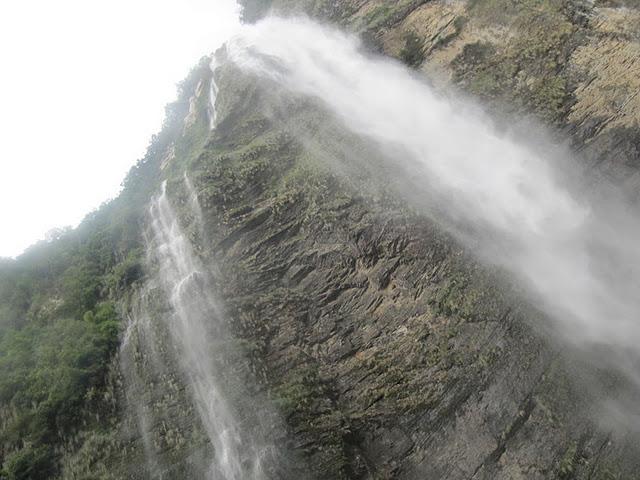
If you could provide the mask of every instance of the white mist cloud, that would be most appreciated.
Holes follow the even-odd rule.
[[[551,160],[538,152],[544,149],[514,140],[496,130],[488,119],[472,109],[446,100],[434,94],[428,86],[399,63],[363,56],[357,39],[306,20],[285,20],[273,18],[245,30],[228,45],[229,56],[239,67],[277,82],[290,91],[316,98],[350,130],[375,144],[386,154],[388,181],[395,177],[406,197],[433,213],[430,202],[438,203],[440,214],[436,219],[484,258],[505,268],[529,287],[532,299],[552,316],[559,333],[576,345],[604,344],[636,351],[640,340],[640,221],[620,203],[603,192],[578,193],[580,189],[564,183]],[[566,157],[562,163],[571,164],[572,160]]]
[[[239,26],[235,0],[138,0],[134,1],[28,0],[17,2],[3,2],[0,6],[0,56],[3,66],[0,78],[0,220],[3,224],[0,239],[0,256],[13,256],[42,237],[50,228],[77,224],[84,215],[118,192],[120,183],[128,169],[143,155],[151,135],[159,129],[164,115],[164,105],[175,98],[175,86],[201,58],[216,49]]]

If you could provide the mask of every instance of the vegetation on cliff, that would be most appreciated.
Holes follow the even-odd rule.
[[[3,258],[0,264],[0,452],[0,460],[5,476],[11,480],[55,477],[58,470],[58,461],[62,447],[73,440],[74,433],[83,428],[96,428],[101,424],[98,416],[113,413],[113,399],[104,399],[104,390],[111,359],[116,350],[123,322],[116,303],[141,276],[142,230],[143,218],[150,195],[157,189],[161,160],[167,149],[183,133],[183,121],[189,110],[189,101],[199,81],[208,74],[208,63],[204,60],[179,87],[178,100],[166,107],[166,118],[161,132],[152,138],[146,154],[127,174],[119,196],[88,215],[77,229],[65,229],[51,233],[48,238],[31,247],[15,260]]]
[[[522,307],[508,298],[510,292],[496,272],[487,272],[430,222],[362,175],[348,182],[323,167],[324,157],[307,152],[294,136],[301,124],[315,132],[316,151],[332,152],[350,139],[311,104],[292,101],[282,115],[264,116],[264,111],[283,112],[266,101],[264,89],[229,68],[220,70],[219,126],[211,136],[202,121],[183,128],[197,85],[211,74],[203,61],[181,86],[178,102],[169,106],[163,131],[153,139],[146,156],[127,174],[121,195],[87,217],[77,230],[61,231],[14,260],[0,261],[0,475],[12,480],[58,476],[60,456],[71,450],[70,470],[91,471],[96,478],[112,478],[140,461],[140,439],[127,438],[129,451],[118,443],[118,421],[120,399],[114,398],[109,371],[124,322],[122,307],[142,276],[142,228],[145,208],[162,175],[169,177],[169,188],[176,187],[187,164],[202,204],[209,242],[195,245],[199,254],[216,261],[226,280],[219,286],[232,324],[248,357],[264,389],[280,409],[294,440],[290,449],[301,452],[318,478],[389,478],[422,467],[435,478],[451,473],[454,464],[464,478],[505,478],[521,469],[551,478],[622,478],[633,449],[600,432],[576,413],[583,406],[556,362],[556,355],[524,326]],[[589,33],[580,9],[566,9],[571,2],[470,1],[462,12],[456,2],[397,1],[393,8],[382,2],[297,2],[306,12],[350,26],[380,48],[418,69],[441,64],[452,83],[494,104],[505,103],[562,127],[576,127],[570,117],[581,79],[571,59]],[[181,466],[204,440],[185,435],[181,386],[163,377],[163,397],[151,407],[168,411],[176,422],[154,425],[160,453]],[[292,1],[242,0],[244,21],[255,21],[271,8],[292,9]],[[181,164],[161,167],[172,147]],[[76,435],[80,429],[96,433],[88,442]]]

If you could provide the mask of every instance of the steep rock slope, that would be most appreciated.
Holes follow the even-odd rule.
[[[640,457],[633,434],[598,422],[599,389],[586,388],[595,382],[607,382],[606,372],[590,372],[579,360],[563,354],[541,328],[545,318],[523,300],[503,273],[480,265],[467,250],[365,173],[342,177],[329,169],[321,152],[354,143],[314,102],[286,99],[226,64],[215,71],[218,118],[214,132],[208,130],[207,95],[212,77],[205,68],[197,70],[189,82],[171,135],[130,178],[138,178],[134,240],[118,251],[117,260],[100,267],[107,277],[119,272],[111,291],[98,281],[98,300],[117,302],[122,323],[121,338],[144,293],[146,279],[154,274],[138,253],[125,262],[126,254],[138,250],[149,221],[143,212],[163,180],[200,261],[219,272],[214,289],[224,304],[228,325],[237,337],[238,360],[229,370],[237,382],[251,381],[251,395],[266,397],[277,409],[286,427],[278,440],[302,468],[291,472],[291,478],[561,478],[602,479],[635,478]],[[593,166],[593,181],[622,183],[630,196],[638,198],[637,55],[637,10],[569,2],[505,2],[407,1],[277,2],[270,6],[289,12],[299,9],[362,33],[369,45],[424,70],[438,87],[456,87],[481,97],[496,112],[518,115],[531,113],[563,133]],[[198,478],[210,450],[180,374],[172,369],[156,376],[143,349],[126,350],[121,347],[90,393],[78,401],[86,410],[75,428],[50,442],[61,456],[61,478]],[[51,301],[28,299],[24,310],[46,322],[56,322],[45,309],[60,296],[54,287],[43,288]],[[27,442],[4,436],[2,457],[10,459],[45,440],[35,436]],[[198,226],[184,185],[187,171],[202,209],[203,224]],[[316,148],[310,149],[297,135],[301,125],[315,131]],[[3,429],[12,425],[16,406],[11,402],[3,411]],[[152,300],[151,323],[165,314],[161,301]],[[171,346],[159,340],[157,347],[168,357]],[[141,426],[139,408],[153,421]],[[268,5],[252,2],[258,14]]]
[[[220,240],[208,248],[224,271],[227,305],[249,341],[257,343],[256,354],[275,400],[283,406],[294,437],[319,478],[589,478],[628,477],[637,469],[634,438],[597,426],[589,411],[598,399],[590,397],[583,368],[567,364],[540,331],[532,331],[530,325],[543,324],[543,318],[523,302],[500,274],[479,266],[459,245],[383,188],[372,185],[366,176],[346,178],[329,173],[317,152],[345,141],[338,128],[327,127],[312,105],[291,105],[282,121],[255,118],[255,112],[274,110],[260,105],[270,98],[257,89],[249,105],[234,105],[220,123],[209,145],[217,155],[202,154],[194,168],[212,235]],[[296,124],[315,131],[316,148],[306,148],[295,141]],[[220,102],[234,96],[231,81],[238,73],[222,72]],[[240,120],[249,113],[251,121]]]
[[[365,199],[336,179],[326,186],[320,201],[311,201],[313,225],[297,227],[304,202],[297,199],[285,212],[285,222],[262,211],[258,228],[234,233],[231,264],[237,267],[245,257],[269,292],[269,306],[273,306],[273,285],[284,284],[275,305],[292,304],[280,313],[273,340],[285,341],[287,356],[275,378],[282,379],[292,363],[303,362],[302,377],[277,388],[306,387],[317,394],[306,375],[311,367],[340,419],[345,476],[414,478],[631,478],[635,472],[634,436],[623,438],[589,420],[594,400],[588,397],[586,385],[595,381],[579,366],[573,367],[528,326],[536,323],[536,314],[509,296],[502,280],[474,263],[469,256],[424,219],[413,218],[403,209],[388,208],[390,202]],[[424,71],[437,86],[465,90],[487,102],[495,113],[511,118],[528,114],[550,124],[559,139],[567,139],[591,169],[592,181],[620,184],[632,199],[638,199],[640,119],[636,105],[640,62],[636,5],[594,5],[578,2],[312,2],[295,4],[275,1],[271,6],[277,11],[299,10],[360,32],[369,44]],[[290,416],[297,429],[321,426],[325,406],[305,407]],[[280,253],[301,243],[301,230],[307,243],[298,253]],[[277,343],[266,359],[280,356],[283,347]],[[327,146],[338,136],[332,131],[325,140]],[[274,252],[264,256],[253,243]],[[251,281],[244,278],[239,283],[244,292]],[[293,319],[283,331],[282,316]],[[312,454],[323,461],[327,449]],[[338,425],[326,423],[326,432],[335,431]],[[325,199],[340,199],[333,209]],[[286,299],[297,290],[299,298]],[[261,261],[270,260],[266,272]],[[296,416],[308,411],[306,420]]]

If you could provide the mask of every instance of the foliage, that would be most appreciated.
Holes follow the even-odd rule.
[[[423,41],[415,32],[411,31],[405,35],[405,43],[403,48],[400,52],[400,57],[403,62],[412,67],[418,67],[423,61],[425,56],[423,46]]]
[[[88,312],[84,320],[63,319],[45,327],[32,325],[19,330],[11,330],[5,333],[0,342],[0,400],[5,407],[17,412],[4,428],[4,444],[12,445],[15,449],[4,462],[9,478],[46,478],[46,475],[34,475],[34,471],[51,470],[55,464],[54,445],[82,421],[82,408],[85,396],[91,388],[99,387],[104,380],[103,370],[117,344],[118,322],[113,304],[105,303],[96,307],[96,312]]]
[[[574,441],[565,452],[560,462],[558,473],[558,477],[562,479],[566,478],[570,478],[575,471],[576,467],[577,454],[578,452],[577,445]]]
[[[140,248],[128,252],[127,256],[123,261],[116,265],[106,280],[106,283],[109,289],[113,292],[118,292],[127,288],[143,276],[143,268],[140,259],[142,255]]]
[[[50,478],[54,472],[52,461],[53,454],[49,448],[45,446],[35,447],[28,444],[24,448],[9,455],[5,463],[5,468],[0,474],[6,476],[8,480],[33,479],[39,479]]]
[[[56,229],[16,259],[0,259],[0,437],[3,441],[0,445],[0,478],[19,479],[51,478],[57,475],[60,450],[79,430],[102,414],[99,402],[105,389],[110,361],[116,349],[121,328],[116,303],[130,285],[142,277],[142,240],[141,229],[150,197],[159,187],[160,165],[166,151],[183,137],[184,119],[189,110],[189,101],[198,84],[209,75],[208,60],[204,59],[178,87],[178,100],[166,107],[166,117],[161,131],[152,138],[146,154],[127,174],[119,196],[88,215],[77,229]]]

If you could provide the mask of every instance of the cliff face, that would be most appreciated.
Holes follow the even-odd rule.
[[[167,191],[196,257],[216,277],[208,287],[220,301],[237,356],[227,358],[226,388],[273,405],[280,447],[289,454],[287,472],[273,473],[274,478],[416,478],[485,479],[546,478],[605,479],[635,478],[640,466],[640,454],[635,434],[599,421],[600,383],[615,388],[605,372],[592,372],[574,354],[566,355],[544,330],[545,317],[523,299],[503,273],[480,264],[470,252],[365,172],[344,177],[327,167],[322,150],[349,151],[355,142],[315,102],[289,97],[224,63],[213,74],[201,69],[191,81],[180,130],[148,158],[154,172],[138,190],[145,203],[160,191],[160,179],[167,180]],[[276,0],[269,6],[287,13],[299,9],[362,34],[368,46],[412,64],[443,91],[453,89],[480,97],[497,116],[510,118],[531,115],[548,124],[560,139],[568,139],[591,169],[593,182],[614,181],[633,199],[640,199],[640,36],[640,13],[632,6],[553,1],[401,1],[287,2]],[[141,259],[137,270],[106,294],[117,304],[123,324],[120,345],[81,426],[60,441],[61,478],[201,478],[211,448],[166,333],[159,325],[169,309],[162,294],[152,288],[153,262]],[[151,340],[139,331],[124,337],[144,306],[146,321],[158,329]],[[210,132],[207,93],[212,80],[217,85],[216,128]],[[183,173],[187,172],[201,212],[195,214]],[[297,136],[301,126],[314,132],[314,149]],[[149,232],[149,219],[145,217],[135,228]],[[250,410],[249,399],[236,398]]]
[[[346,178],[329,173],[318,154],[323,148],[340,150],[339,143],[353,141],[336,128],[326,127],[312,104],[292,102],[285,117],[260,118],[255,112],[272,112],[270,95],[258,89],[240,106],[227,99],[247,96],[245,89],[231,85],[238,72],[220,72],[221,104],[231,105],[210,142],[210,148],[224,149],[223,156],[202,155],[194,169],[213,243],[203,250],[223,270],[225,302],[241,336],[256,345],[253,357],[275,402],[282,406],[294,446],[308,462],[309,474],[321,478],[630,478],[637,470],[634,438],[597,424],[592,413],[600,398],[587,387],[597,380],[555,350],[550,339],[530,326],[545,324],[542,316],[523,302],[499,273],[478,265],[467,251],[383,187],[373,187],[366,175]],[[296,125],[304,125],[314,131],[316,148],[309,149],[295,141]]]
[[[599,424],[589,387],[599,381],[556,351],[547,337],[530,326],[544,323],[533,310],[520,302],[497,272],[488,271],[472,260],[470,255],[428,221],[387,199],[384,192],[365,198],[361,189],[330,175],[314,189],[309,188],[310,173],[299,175],[282,198],[269,188],[283,173],[266,182],[260,174],[241,186],[242,196],[226,199],[222,209],[243,213],[229,216],[230,235],[221,240],[221,261],[232,281],[227,285],[230,304],[269,332],[262,352],[277,393],[293,396],[288,421],[320,477],[381,478],[632,478],[637,470],[636,440]],[[591,4],[578,2],[356,2],[313,2],[297,7],[310,15],[335,22],[361,34],[369,46],[413,65],[441,89],[458,89],[479,97],[497,115],[511,119],[528,114],[549,125],[558,139],[567,141],[589,167],[591,182],[619,184],[631,199],[639,199],[640,134],[638,101],[640,57],[639,14],[634,5]],[[325,132],[318,144],[328,145],[340,138],[338,132]],[[291,11],[290,3],[274,1],[271,8]],[[287,158],[286,172],[299,170],[298,162]]]

